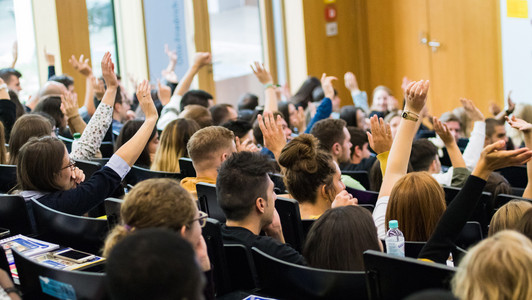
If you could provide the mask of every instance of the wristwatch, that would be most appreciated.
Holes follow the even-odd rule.
[[[416,122],[419,120],[419,115],[415,113],[408,111],[404,110],[402,114],[402,118]]]

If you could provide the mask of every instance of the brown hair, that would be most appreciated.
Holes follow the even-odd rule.
[[[321,149],[327,152],[331,152],[332,147],[336,143],[342,144],[345,138],[343,128],[347,126],[345,121],[341,119],[325,119],[318,122],[316,122],[312,128],[310,133],[318,139],[320,148]]]
[[[197,208],[195,202],[187,191],[178,184],[180,183],[172,179],[161,178],[149,179],[138,183],[125,197],[120,212],[122,224],[117,226],[111,231],[106,239],[103,251],[103,256],[108,256],[114,245],[127,236],[132,229],[155,228],[166,228],[177,232],[181,230],[183,226],[189,225],[194,219]]]
[[[119,149],[130,140],[134,136],[144,123],[144,120],[130,120],[125,123],[121,129],[119,134],[116,140],[115,148],[115,152]],[[149,143],[155,136],[157,132],[155,127],[151,133],[147,143],[135,163],[135,165],[145,168],[150,168],[151,164],[151,159],[149,151]]]
[[[210,126],[199,130],[192,135],[187,145],[187,150],[189,155],[195,165],[202,162],[207,161],[212,159],[214,155],[221,150],[230,149],[235,138],[233,132],[226,128],[219,126]]]
[[[521,219],[524,214],[528,209],[532,208],[532,204],[528,201],[516,200],[512,200],[501,207],[496,211],[492,218],[490,223],[488,232],[488,236],[491,236],[498,232],[502,230],[509,229],[516,229],[518,223]]]
[[[5,131],[3,123],[0,120],[0,164],[5,164],[7,161],[7,154],[5,146]]]
[[[462,260],[452,281],[453,294],[460,299],[477,300],[519,300],[532,299],[532,243],[529,239],[515,231],[506,230],[500,232],[489,238],[482,241],[471,249]]]
[[[17,179],[18,189],[23,190],[29,190],[47,192],[51,192],[63,190],[55,181],[57,174],[61,171],[63,159],[66,152],[66,147],[59,139],[49,136],[38,138],[32,137],[20,150],[19,157],[17,161]]]
[[[52,125],[49,120],[44,117],[40,115],[34,114],[26,114],[17,119],[13,126],[11,133],[9,147],[9,151],[10,155],[9,164],[13,165],[17,164],[17,158],[19,154],[20,149],[31,137],[35,137],[50,136],[52,131]]]
[[[179,163],[179,158],[184,157],[188,157],[187,144],[193,134],[201,128],[196,121],[189,119],[175,119],[166,126],[161,135],[160,144],[155,154],[154,160],[152,163],[151,169],[156,171],[175,172],[180,172]]]
[[[309,231],[303,251],[304,256],[310,266],[317,268],[333,270],[360,271],[364,271],[363,252],[367,250],[381,250],[374,222],[370,212],[366,209],[358,206],[344,206],[327,210],[312,226]]]
[[[199,105],[195,104],[191,104],[186,106],[184,110],[179,115],[180,118],[191,119],[197,122],[200,127],[203,128],[213,125],[213,120],[210,111],[206,107]]]
[[[491,138],[491,137],[495,132],[495,127],[504,125],[504,122],[498,120],[493,118],[487,118],[485,121],[486,125],[485,134],[486,138]]]
[[[314,204],[317,198],[317,192],[320,186],[324,184],[328,190],[332,190],[333,177],[336,171],[332,158],[330,154],[318,148],[318,140],[313,136],[309,134],[301,134],[284,147],[279,158],[279,164],[286,168],[284,180],[289,192],[294,198],[300,202],[309,202]]]
[[[400,230],[403,232],[406,241],[427,241],[433,232],[441,216],[444,212],[446,208],[444,191],[434,178],[428,172],[413,172],[406,175],[399,179],[392,189],[386,213],[386,229],[390,220],[398,220]]]

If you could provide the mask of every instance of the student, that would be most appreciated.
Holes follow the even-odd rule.
[[[159,136],[156,129],[154,128],[150,135],[149,140],[138,159],[134,164],[140,167],[149,169],[150,168],[156,152],[159,146]],[[131,120],[126,122],[120,131],[120,133],[117,138],[116,141],[115,149],[118,149],[124,144],[132,138],[143,124],[143,120]]]
[[[512,200],[501,207],[496,211],[491,220],[489,225],[488,236],[493,236],[498,232],[504,230],[513,230],[517,229],[517,225],[522,218],[526,211],[532,208],[532,204],[527,201]]]
[[[247,152],[240,152],[233,155],[221,164],[216,184],[217,198],[227,219],[226,224],[222,226],[222,233],[224,244],[242,244],[249,248],[254,247],[272,256],[285,261],[298,264],[305,264],[304,258],[295,250],[285,243],[279,216],[275,208],[276,195],[274,191],[274,185],[267,173],[273,171],[267,158],[257,153]],[[261,231],[265,232],[267,236],[260,236]]]
[[[187,145],[187,149],[193,164],[197,177],[186,177],[181,181],[181,185],[197,199],[196,183],[201,182],[215,184],[218,173],[218,169],[223,162],[231,156],[231,154],[237,151],[233,133],[229,130],[220,126],[211,126],[202,129],[193,134]]]
[[[32,198],[51,208],[67,213],[80,215],[85,213],[108,197],[119,187],[121,182],[141,153],[148,140],[157,120],[157,113],[150,95],[148,82],[144,81],[137,87],[137,94],[146,116],[144,123],[133,138],[116,151],[107,164],[100,170],[94,173],[88,181],[82,183],[84,176],[78,172],[70,158],[64,144],[56,138],[46,137],[31,140],[21,148],[17,164],[17,183],[23,197],[28,201]],[[103,70],[114,74],[109,52],[105,57],[107,67]],[[115,85],[109,81],[106,93],[116,93]]]
[[[210,111],[212,116],[213,121],[213,125],[218,126],[223,124],[229,121],[232,121],[236,120],[238,116],[236,111],[232,105],[230,104],[223,103],[221,104],[217,104],[209,108]]]
[[[106,273],[105,282],[111,298],[115,300],[128,299],[185,299],[196,300],[203,299],[202,291],[205,284],[205,280],[196,261],[194,250],[186,240],[180,237],[176,233],[169,230],[157,228],[136,230],[119,242],[111,251],[106,262]]]

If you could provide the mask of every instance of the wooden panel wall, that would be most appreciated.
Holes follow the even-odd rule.
[[[303,6],[306,42],[306,50],[308,74],[320,78],[323,72],[338,77],[335,86],[342,100],[342,105],[352,105],[352,101],[343,79],[345,72],[352,71],[357,77],[361,89],[370,89],[369,82],[369,66],[367,58],[366,4],[366,0],[336,0],[338,36],[327,37],[325,31],[325,6],[324,1],[303,1]]]
[[[75,89],[78,94],[78,100],[80,103],[83,101],[85,92],[85,78],[80,74],[74,70],[68,61],[73,53],[77,57],[83,53],[86,58],[90,58],[90,45],[88,25],[88,18],[86,4],[85,0],[56,0],[57,21],[59,37],[62,69],[63,73],[72,76],[75,82]],[[91,64],[98,62],[91,62]]]

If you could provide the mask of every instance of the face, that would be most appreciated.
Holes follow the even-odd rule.
[[[448,121],[450,122],[445,122],[445,126],[446,124],[456,141],[458,141],[461,137],[461,132],[460,134],[461,127],[459,122],[455,121]]]
[[[334,164],[335,165],[336,171],[333,177],[333,190],[334,194],[333,201],[335,196],[346,188],[345,184],[341,181],[341,172],[337,163],[335,161]]]
[[[8,88],[12,90],[17,92],[17,93],[21,91],[22,89],[20,85],[20,82],[18,77],[14,75],[11,75],[9,79],[6,83],[8,86]]]
[[[156,132],[153,138],[149,141],[148,146],[148,151],[152,162],[159,145],[159,137],[157,132]]]
[[[332,100],[333,113],[334,112],[339,112],[340,110],[341,98],[339,96],[335,95]]]
[[[361,156],[364,160],[364,158],[369,158],[371,156],[371,152],[369,151],[368,146],[370,144],[366,143],[362,146],[361,152]]]
[[[297,109],[296,109],[294,104],[290,103],[288,106],[289,114],[289,120],[291,124],[293,127],[297,127],[297,125],[300,122]]]
[[[196,246],[200,241],[202,233],[202,229],[200,225],[199,220],[195,220],[190,224],[186,228],[183,238],[187,240],[187,241],[191,243],[191,245]],[[200,217],[200,215],[199,210],[196,209],[195,217],[194,218],[196,219]]]
[[[61,163],[61,170],[56,174],[55,179],[56,184],[63,190],[69,190],[75,187],[75,182],[72,177],[73,175],[74,164],[71,164],[70,158],[67,151],[65,146],[64,150],[64,154],[63,159]]]
[[[285,136],[288,142],[289,141],[292,139],[292,135],[291,137],[292,132],[290,128],[288,126],[285,120],[281,118],[283,132],[285,133]]]
[[[365,130],[367,129],[366,120],[366,115],[363,110],[359,109],[356,113],[357,123],[357,127],[362,129]]]
[[[228,107],[227,110],[228,108],[229,116],[229,120],[237,120],[238,116],[237,112],[236,111],[233,107]]]
[[[340,163],[347,162],[350,160],[352,143],[350,141],[351,137],[349,132],[345,126],[343,129],[344,135],[344,139],[341,145],[341,151],[339,155],[338,156],[338,162]]]
[[[67,88],[69,92],[73,93],[74,91],[74,85],[69,85]]]
[[[373,106],[375,110],[383,112],[387,110],[389,94],[385,91],[381,89],[376,92],[373,99]]]
[[[401,118],[400,116],[396,116],[395,118],[394,116],[390,122],[390,123],[392,138],[395,138],[395,136],[397,132],[399,124],[400,124]]]
[[[502,125],[498,125],[494,127],[494,132],[489,138],[488,144],[492,144],[496,142],[501,140],[505,141],[505,146],[507,142],[508,144],[508,138],[506,135],[506,131],[504,126]]]
[[[273,220],[273,217],[275,209],[275,202],[277,198],[277,196],[275,192],[274,191],[274,184],[272,180],[266,175],[268,180],[267,195],[267,199],[266,200],[267,206],[265,210],[264,216],[264,220],[266,224],[270,224]]]
[[[435,155],[434,165],[434,169],[433,172],[436,173],[440,173],[441,171],[441,163],[438,155]]]

